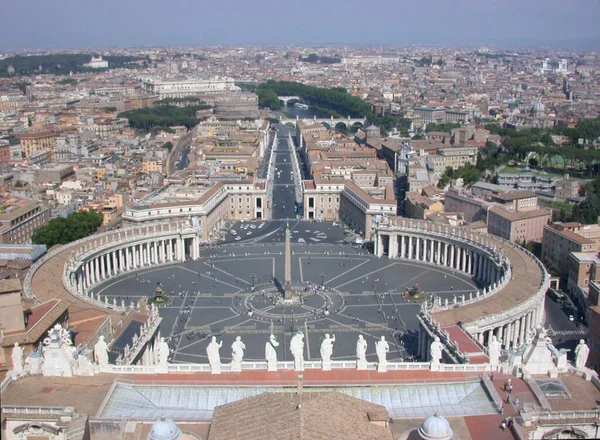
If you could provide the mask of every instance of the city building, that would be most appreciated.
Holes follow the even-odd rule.
[[[49,209],[38,203],[35,203],[24,200],[20,200],[6,208],[3,214],[0,214],[0,244],[19,244],[29,242],[34,231],[38,228],[47,224],[49,220]]]
[[[95,57],[93,56],[90,61],[89,63],[85,64],[85,66],[94,69],[108,68],[108,61],[102,59],[102,56]]]
[[[152,95],[158,95],[159,99],[172,98],[179,98],[209,94],[220,93],[226,91],[239,91],[240,89],[236,86],[234,78],[224,77],[217,77],[209,79],[185,79],[176,81],[174,80],[167,80],[156,78],[149,78],[142,80],[142,91]]]
[[[543,234],[541,257],[542,261],[559,274],[562,278],[566,279],[568,275],[568,267],[569,255],[572,253],[595,253],[598,251],[600,242],[600,225],[585,225],[577,222],[565,223],[555,222],[544,227]]]
[[[54,150],[56,143],[56,133],[49,131],[42,131],[38,132],[31,132],[20,135],[19,138],[21,150],[26,158],[40,151],[44,150],[49,153],[51,160],[53,160]]]
[[[405,207],[406,217],[416,219],[427,219],[432,213],[439,213],[443,211],[443,207],[441,203],[434,202],[425,196],[415,192],[406,192]]]
[[[551,221],[552,215],[552,211],[546,208],[542,208],[523,211],[510,211],[498,206],[495,206],[489,209],[487,221],[488,221],[488,231],[489,233],[511,241],[526,242],[542,242],[544,227]]]

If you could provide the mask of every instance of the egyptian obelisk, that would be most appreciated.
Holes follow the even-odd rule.
[[[284,297],[287,301],[292,299],[291,272],[291,233],[289,227],[289,221],[286,226],[285,241],[285,276]]]

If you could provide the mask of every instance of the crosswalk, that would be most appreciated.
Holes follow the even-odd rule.
[[[583,336],[587,334],[587,330],[583,329],[579,329],[575,330],[556,330],[552,333],[557,336]]]

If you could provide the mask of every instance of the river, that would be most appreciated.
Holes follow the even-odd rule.
[[[300,118],[312,118],[314,117],[314,113],[310,107],[307,109],[302,109],[292,106],[288,107],[284,106],[281,108],[281,112],[282,111],[294,118],[297,116]],[[285,118],[284,114],[281,116]]]

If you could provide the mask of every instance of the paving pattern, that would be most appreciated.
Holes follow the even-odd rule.
[[[356,339],[360,333],[368,340],[367,360],[376,361],[375,342],[383,335],[390,344],[389,360],[409,359],[416,351],[417,317],[420,305],[406,301],[401,293],[416,284],[426,292],[449,298],[477,290],[473,280],[458,272],[427,264],[398,260],[378,259],[359,247],[341,244],[304,244],[294,241],[292,248],[292,278],[295,289],[302,298],[302,302],[290,308],[277,305],[284,269],[283,244],[279,243],[217,247],[202,249],[200,260],[155,267],[124,275],[97,287],[101,295],[124,297],[126,302],[153,295],[158,286],[169,296],[169,304],[159,307],[162,318],[161,332],[168,340],[172,350],[172,363],[207,363],[206,347],[212,335],[223,341],[221,360],[226,363],[231,359],[231,343],[240,335],[246,346],[244,360],[264,360],[264,343],[272,332],[279,342],[278,356],[281,361],[293,360],[288,346],[292,335],[299,330],[305,334],[305,360],[318,360],[321,342],[327,332],[336,336],[332,360],[355,360]]]

